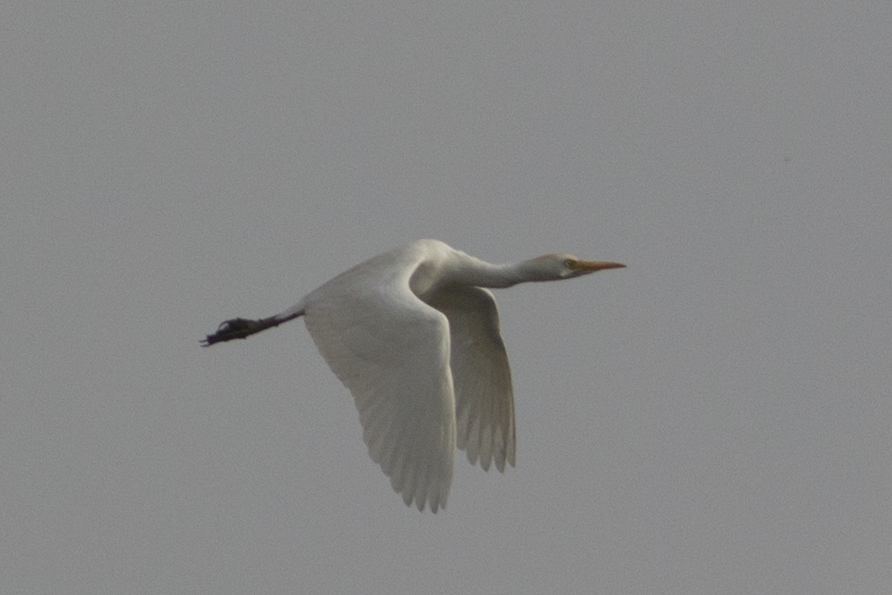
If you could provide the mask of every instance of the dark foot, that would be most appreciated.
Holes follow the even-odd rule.
[[[254,320],[237,318],[223,322],[215,333],[207,336],[206,339],[201,341],[202,346],[206,347],[221,342],[229,341],[235,339],[244,339],[253,334],[269,327],[269,325],[264,325],[264,320]]]

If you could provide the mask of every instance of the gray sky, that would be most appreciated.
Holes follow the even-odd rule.
[[[886,594],[892,581],[892,274],[892,5],[885,1],[740,3],[448,2],[14,2],[0,13],[0,504],[0,593],[371,593]],[[447,510],[432,516],[405,507],[367,455],[351,397],[324,364],[300,321],[235,344],[199,349],[198,340],[228,317],[271,315],[355,262],[420,236],[435,237],[483,259],[502,263],[560,250],[630,266],[567,283],[522,286],[497,293],[517,399],[518,467],[501,476],[459,461]]]

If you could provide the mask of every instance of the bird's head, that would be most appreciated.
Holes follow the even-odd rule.
[[[557,280],[578,277],[602,270],[614,268],[625,268],[625,265],[616,262],[602,261],[587,261],[568,254],[559,253],[546,255],[535,258],[526,262],[526,268],[540,280]]]

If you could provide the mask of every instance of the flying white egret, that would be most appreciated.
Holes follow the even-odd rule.
[[[469,461],[488,470],[492,460],[501,473],[506,463],[515,466],[515,428],[513,394],[508,359],[500,331],[497,308],[492,293],[484,288],[504,288],[525,282],[568,279],[624,265],[615,262],[585,261],[567,254],[551,254],[514,264],[489,264],[436,240],[418,240],[384,253],[354,267],[315,289],[286,311],[271,317],[255,320],[238,318],[226,321],[202,342],[206,346],[234,339],[241,339],[303,315],[314,342],[329,366],[353,395],[371,459],[379,464],[407,505],[414,503],[421,512],[427,503],[433,512],[445,507],[452,482],[455,447],[466,450]]]

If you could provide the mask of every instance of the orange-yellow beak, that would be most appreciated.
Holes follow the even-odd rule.
[[[625,268],[626,265],[617,262],[601,261],[587,261],[579,260],[567,263],[568,268],[576,270],[590,271],[592,272],[614,268]]]

